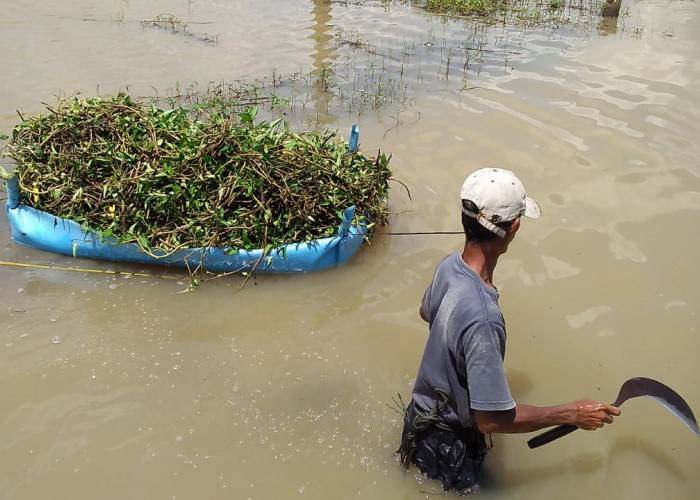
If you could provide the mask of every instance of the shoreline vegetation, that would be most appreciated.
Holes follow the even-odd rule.
[[[431,13],[449,17],[478,19],[482,22],[493,24],[510,24],[523,27],[544,27],[553,22],[566,22],[583,27],[589,20],[602,17],[604,7],[607,2],[602,0],[433,0],[411,0],[410,3]]]

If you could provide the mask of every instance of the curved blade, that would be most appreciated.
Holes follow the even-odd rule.
[[[672,412],[693,432],[700,437],[700,429],[697,421],[691,409],[684,399],[672,389],[659,381],[653,379],[642,377],[636,377],[628,380],[623,384],[616,400],[612,405],[618,407],[626,400],[637,397],[648,397],[655,400]]]
[[[653,379],[642,377],[637,377],[627,380],[622,386],[616,400],[612,405],[618,407],[626,400],[637,397],[648,397],[655,400],[668,409],[674,414],[695,434],[700,437],[700,429],[691,409],[682,397],[669,387]],[[531,449],[536,448],[560,438],[578,429],[576,425],[561,425],[552,428],[536,436],[528,441],[528,445]]]

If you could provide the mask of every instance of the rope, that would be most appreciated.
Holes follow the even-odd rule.
[[[406,410],[404,418],[404,428],[401,443],[397,451],[400,457],[400,462],[407,468],[409,467],[417,448],[417,435],[432,426],[444,431],[452,431],[451,427],[440,418],[440,414],[446,410],[450,396],[448,392],[438,388],[435,391],[435,406],[431,411],[425,412],[418,409],[413,401]]]
[[[143,273],[104,270],[77,268],[69,268],[65,267],[34,264],[18,263],[14,262],[0,261],[0,265],[12,267],[16,267],[40,269],[86,273],[92,273],[125,276],[142,277],[168,279],[182,279],[181,277],[160,275],[154,275]]]
[[[421,432],[427,429],[430,425],[434,425],[439,429],[448,431],[452,430],[450,426],[443,421],[439,416],[447,409],[449,398],[450,398],[449,393],[441,389],[435,389],[435,407],[429,412],[423,412],[415,408],[414,409],[416,415],[413,421],[413,427],[416,432]]]
[[[432,231],[430,232],[378,232],[373,234],[372,236],[389,235],[393,236],[395,235],[399,236],[400,235],[458,235],[456,234],[463,235],[465,231]]]

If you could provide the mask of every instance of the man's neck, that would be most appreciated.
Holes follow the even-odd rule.
[[[474,244],[466,243],[462,253],[462,260],[475,272],[479,275],[484,282],[490,287],[495,288],[492,281],[494,272],[498,259],[503,252],[499,249],[500,245],[495,242],[489,242]]]

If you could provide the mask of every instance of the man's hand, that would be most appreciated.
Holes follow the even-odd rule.
[[[609,424],[613,423],[613,416],[619,416],[621,412],[617,407],[601,402],[589,399],[583,399],[578,401],[571,403],[572,409],[574,413],[573,424],[584,430],[595,430],[602,427],[605,423]]]

